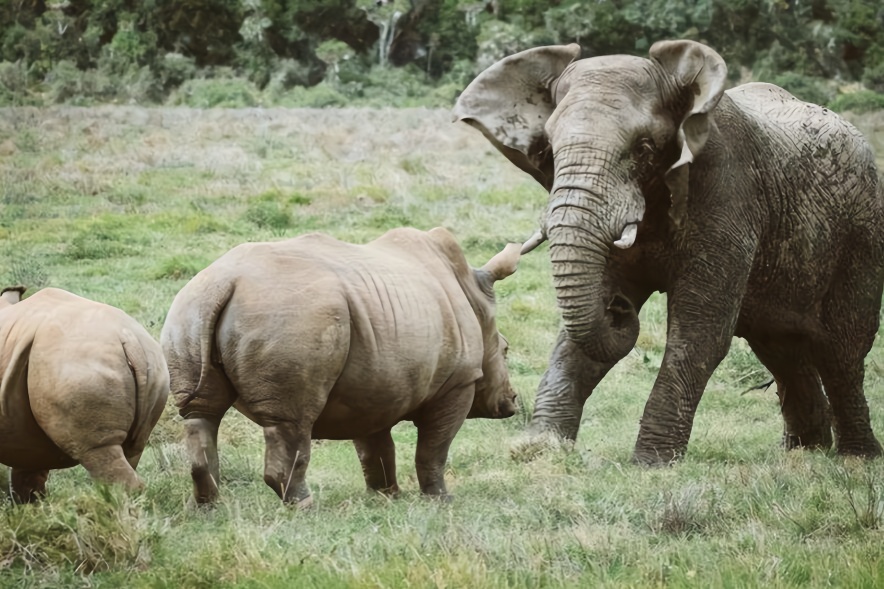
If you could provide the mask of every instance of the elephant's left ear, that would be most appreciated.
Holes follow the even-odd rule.
[[[649,50],[650,57],[674,78],[678,87],[691,92],[693,99],[692,105],[681,122],[678,133],[681,155],[678,161],[667,170],[666,181],[672,195],[672,207],[670,215],[677,225],[681,223],[687,204],[689,165],[704,147],[709,133],[709,114],[718,103],[724,91],[727,75],[727,67],[720,55],[708,47],[695,41],[658,41]]]
[[[463,121],[480,130],[486,138],[514,164],[531,175],[549,191],[552,184],[552,157],[549,151],[544,126],[555,108],[553,87],[568,65],[580,56],[580,45],[573,44],[565,46],[548,46],[529,49],[507,57],[494,64],[477,76],[460,95],[453,110],[454,121]]]

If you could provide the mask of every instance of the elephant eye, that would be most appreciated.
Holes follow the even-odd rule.
[[[653,171],[658,154],[656,145],[652,139],[646,137],[638,139],[633,146],[632,155],[632,165],[633,171],[637,177],[644,178]]]
[[[635,154],[641,157],[653,157],[657,151],[656,146],[653,140],[649,138],[642,138],[635,143]]]

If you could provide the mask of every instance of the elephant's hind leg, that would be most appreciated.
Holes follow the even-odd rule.
[[[870,260],[856,256],[842,266],[842,274],[836,277],[823,305],[821,319],[826,334],[814,341],[813,358],[832,408],[834,419],[837,449],[840,455],[878,456],[882,454],[882,447],[872,432],[869,411],[863,388],[865,356],[869,353],[878,330],[884,268],[879,261],[878,269],[870,268]]]
[[[834,418],[837,451],[840,454],[872,457],[882,455],[882,449],[871,428],[869,410],[863,391],[864,366],[862,357],[849,354],[838,346],[827,346],[816,355],[819,372],[830,402]]]
[[[808,343],[804,341],[800,341],[763,338],[751,338],[749,342],[757,357],[774,375],[784,423],[783,445],[788,449],[803,447],[810,448],[830,448],[832,444],[831,411],[818,374],[812,363]]]
[[[46,492],[45,487],[49,474],[49,470],[32,470],[13,468],[11,475],[11,484],[14,500],[23,503],[30,503],[35,501],[44,496]]]

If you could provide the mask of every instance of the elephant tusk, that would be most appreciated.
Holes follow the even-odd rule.
[[[528,239],[522,246],[520,253],[520,255],[524,255],[534,250],[538,246],[546,240],[546,236],[540,231],[538,231]]]
[[[613,243],[617,248],[626,249],[630,247],[634,244],[637,232],[637,223],[629,223],[624,228],[620,239]]]

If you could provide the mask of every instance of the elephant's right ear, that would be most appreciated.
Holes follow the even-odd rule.
[[[459,97],[453,110],[454,121],[463,121],[480,130],[491,143],[519,168],[528,173],[547,189],[551,189],[553,178],[553,162],[544,130],[544,126],[555,108],[552,90],[555,83],[570,63],[579,57],[581,47],[575,43],[565,46],[549,46],[530,49],[507,57],[491,66],[474,79]]]

